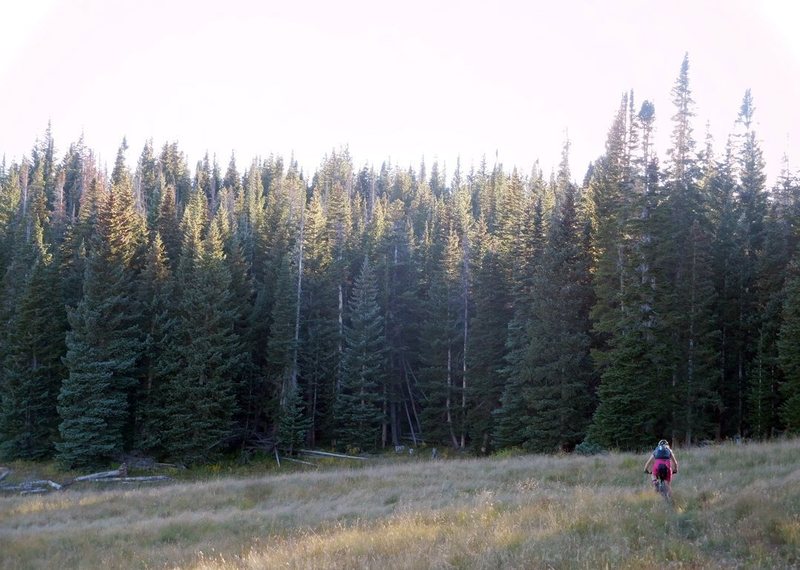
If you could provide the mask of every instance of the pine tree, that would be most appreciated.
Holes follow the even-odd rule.
[[[265,230],[265,206],[264,189],[258,164],[254,161],[246,177],[246,183],[244,187],[240,202],[237,206],[237,222],[236,226],[245,261],[255,270],[257,279],[262,279],[260,273],[264,267],[264,259],[263,244],[261,237]]]
[[[149,229],[154,230],[158,221],[162,197],[161,177],[159,173],[158,162],[154,152],[152,139],[145,142],[145,145],[140,156],[134,181],[134,190],[137,206],[144,214]]]
[[[708,212],[708,197],[701,192],[700,173],[691,126],[692,102],[688,79],[688,57],[685,57],[672,94],[676,110],[673,120],[672,145],[668,152],[669,160],[663,191],[664,198],[653,212],[653,234],[655,257],[653,274],[656,285],[654,298],[655,310],[659,317],[655,332],[659,343],[664,349],[664,364],[657,370],[664,395],[661,421],[672,439],[680,438],[688,443],[709,435],[710,425],[708,415],[717,398],[714,391],[716,368],[715,336],[717,332],[711,314],[714,301],[710,248],[710,228]]]
[[[156,233],[150,243],[140,281],[138,296],[142,309],[142,324],[144,335],[143,357],[141,367],[142,373],[137,392],[135,413],[135,449],[161,457],[165,454],[163,435],[168,422],[167,409],[167,398],[169,391],[169,383],[178,371],[177,353],[174,346],[176,321],[173,303],[176,295],[175,284],[167,263],[166,253],[160,234]]]
[[[653,216],[659,193],[650,143],[654,109],[649,102],[643,103],[636,122],[632,117],[632,96],[624,97],[606,144],[606,154],[596,164],[589,183],[591,195],[592,248],[595,266],[593,284],[596,301],[591,310],[594,335],[593,359],[599,376],[598,403],[587,436],[587,440],[609,447],[630,449],[639,446],[665,428],[660,419],[660,380],[656,372],[664,357],[656,342],[656,326],[654,307],[654,285]],[[641,128],[641,137],[636,134],[636,128]],[[640,141],[640,148],[636,148],[634,141]]]
[[[22,199],[22,193],[20,176],[25,174],[24,167],[14,167],[0,186],[0,272],[0,276],[5,279],[8,274],[7,270],[13,261],[17,235],[19,224],[19,216]],[[12,283],[5,283],[6,286]],[[2,305],[6,305],[5,301]]]
[[[385,371],[385,341],[382,315],[377,299],[377,291],[374,274],[366,257],[356,280],[349,304],[350,322],[345,328],[345,341],[342,362],[341,389],[336,393],[335,410],[337,444],[343,447],[364,450],[373,449],[379,440],[381,423],[383,419],[381,405],[382,395],[380,391]]]
[[[229,189],[233,198],[240,194],[242,189],[242,180],[236,166],[235,155],[232,153],[229,164],[222,182],[222,187]]]
[[[72,143],[62,163],[62,169],[64,176],[63,195],[66,220],[71,224],[77,219],[78,211],[82,196],[87,186],[88,181],[87,177],[93,166],[91,162],[91,155],[86,149],[82,134],[77,143]]]
[[[175,350],[179,368],[169,385],[167,409],[169,419],[163,436],[168,457],[190,464],[210,460],[224,451],[226,438],[231,435],[236,403],[235,395],[246,357],[234,328],[236,316],[232,306],[229,272],[225,264],[222,243],[218,227],[212,223],[204,239],[200,239],[203,234],[205,197],[200,193],[195,193],[186,210],[182,256],[177,278],[181,293],[176,330]]]
[[[779,380],[776,376],[777,352],[775,342],[777,313],[768,314],[769,297],[780,292],[782,283],[769,283],[769,279],[759,279],[770,262],[765,256],[767,246],[765,224],[767,216],[767,199],[765,185],[764,162],[753,125],[755,107],[749,88],[744,95],[736,125],[744,131],[739,135],[740,143],[737,159],[739,174],[739,183],[737,189],[737,244],[739,248],[737,263],[737,278],[739,290],[739,321],[749,336],[757,330],[757,341],[748,343],[740,357],[744,364],[743,390],[746,395],[746,419],[753,434],[762,437],[768,436],[777,426],[777,404],[775,400]],[[767,321],[766,317],[772,317],[772,322]],[[770,268],[781,272],[781,268]]]
[[[531,381],[524,394],[532,412],[531,422],[526,428],[527,446],[542,451],[571,448],[582,440],[588,423],[591,400],[592,373],[590,357],[589,312],[593,299],[590,283],[588,251],[583,227],[577,216],[574,189],[570,183],[562,196],[558,218],[552,222],[548,245],[544,253],[542,266],[536,274],[534,284],[533,318],[528,332],[531,342],[526,360],[530,367]]]
[[[305,382],[313,425],[309,437],[312,446],[319,437],[330,437],[334,430],[333,407],[337,384],[340,355],[339,348],[339,329],[336,294],[337,288],[333,281],[331,247],[327,239],[325,216],[319,196],[313,196],[305,217],[303,236],[303,285],[300,311],[302,316],[299,345],[299,358],[301,374]]]
[[[32,246],[36,252],[32,268],[17,303],[18,307],[8,335],[2,372],[3,382],[0,397],[0,455],[10,459],[42,459],[52,455],[57,437],[59,420],[56,408],[57,397],[65,371],[61,360],[65,354],[64,338],[66,327],[66,316],[59,296],[51,294],[58,289],[58,269],[42,241],[43,230],[36,224]]]
[[[279,415],[279,420],[277,434],[277,445],[286,450],[290,456],[305,443],[308,430],[311,424],[311,420],[307,415],[305,409],[305,405],[301,397],[299,389],[295,387],[288,392],[285,403]]]
[[[179,217],[175,200],[175,190],[173,186],[167,185],[163,189],[159,206],[159,210],[155,226],[155,230],[159,233],[164,244],[165,252],[171,269],[176,270],[179,261],[181,248],[181,238]]]
[[[88,249],[95,237],[98,214],[101,205],[106,195],[105,189],[97,178],[93,177],[86,185],[86,190],[80,195],[80,207],[76,222],[68,227],[64,240],[60,247],[60,254],[61,288],[64,302],[67,306],[75,308],[83,296],[83,284],[85,276]]]
[[[494,430],[493,411],[499,407],[503,384],[499,381],[500,371],[504,364],[506,327],[510,317],[509,311],[510,303],[507,291],[497,291],[499,276],[503,274],[500,255],[498,255],[496,241],[484,235],[477,240],[478,253],[480,261],[476,265],[473,291],[474,311],[471,327],[468,368],[471,376],[470,388],[467,393],[469,407],[466,421],[473,446],[482,453],[488,452],[491,444],[491,435]],[[484,234],[481,228],[476,234]]]
[[[295,408],[302,404],[303,400],[302,390],[298,387],[298,372],[296,332],[297,322],[297,268],[288,254],[281,263],[275,293],[275,301],[272,308],[269,332],[266,349],[268,391],[264,396],[265,401],[261,404],[268,417],[276,417],[280,411],[281,416],[285,413],[294,414],[292,410],[287,409],[289,396],[293,394],[297,401],[292,404]]]
[[[162,183],[162,188],[169,185],[174,191],[174,200],[176,211],[180,214],[191,196],[192,185],[188,166],[185,155],[178,147],[177,142],[164,144],[159,160],[159,165],[161,169]],[[167,244],[166,236],[162,231],[162,237]]]
[[[459,309],[458,297],[459,285],[458,280],[461,263],[461,238],[450,224],[446,229],[442,227],[440,239],[431,244],[430,256],[424,271],[427,278],[425,307],[427,317],[421,327],[422,344],[420,378],[420,389],[423,396],[421,418],[424,438],[428,441],[446,443],[458,449],[461,427],[457,411],[461,396],[459,377],[461,372],[458,361],[461,336],[459,318],[462,313]]]
[[[778,343],[780,366],[785,379],[781,389],[783,400],[780,411],[780,417],[789,432],[796,433],[800,432],[800,257],[796,253],[789,268],[789,275],[785,283],[784,292],[785,299],[782,310],[782,321]]]
[[[58,410],[62,420],[59,428],[62,440],[57,446],[59,460],[68,466],[81,467],[102,464],[122,453],[130,443],[132,418],[129,403],[137,384],[136,377],[142,350],[142,336],[139,307],[136,298],[135,279],[143,227],[142,221],[134,211],[129,175],[123,169],[117,173],[118,185],[113,186],[98,214],[97,229],[88,257],[83,287],[83,297],[77,307],[68,313],[71,329],[67,334],[67,352],[65,361],[69,373],[61,387]]]

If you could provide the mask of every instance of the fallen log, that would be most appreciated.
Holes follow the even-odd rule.
[[[64,486],[50,480],[36,480],[34,481],[27,481],[19,484],[9,485],[4,485],[0,486],[0,491],[5,492],[21,492],[24,494],[34,492],[44,492],[48,491],[47,486],[55,490],[62,490]]]
[[[88,480],[90,481],[99,483],[116,482],[132,483],[137,482],[143,482],[145,483],[172,480],[170,476],[160,475],[158,476],[149,476],[127,477],[108,477]]]
[[[15,484],[0,485],[0,492],[12,492],[24,495],[45,493],[51,489],[61,491],[66,487],[76,482],[117,483],[146,483],[167,481],[173,479],[167,475],[137,476],[131,477],[127,476],[127,467],[124,463],[116,470],[102,472],[81,476],[61,484],[50,480],[33,480]],[[11,471],[7,470],[6,476]]]
[[[298,453],[315,456],[328,457],[332,457],[346,459],[361,460],[365,460],[368,458],[364,457],[354,456],[336,453],[310,450],[298,450]]]
[[[55,490],[62,490],[63,486],[51,480],[40,480],[31,482],[32,485],[39,485],[48,486]]]
[[[301,464],[314,467],[319,467],[318,465],[313,463],[296,459],[287,457],[284,457],[283,460]]]
[[[0,481],[2,481],[6,478],[11,474],[11,470],[7,468],[0,468]]]
[[[127,477],[127,468],[126,464],[122,464],[119,469],[110,471],[100,472],[82,476],[77,477],[73,480],[77,482],[84,481],[91,481],[110,478],[117,477]]]

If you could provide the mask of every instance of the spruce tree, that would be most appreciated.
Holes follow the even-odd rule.
[[[65,352],[64,339],[66,328],[66,316],[59,295],[52,295],[59,287],[57,267],[42,241],[43,230],[37,227],[32,245],[37,251],[29,277],[23,277],[25,284],[17,302],[17,309],[6,340],[5,359],[2,369],[3,388],[0,394],[0,455],[9,459],[42,459],[52,456],[58,435],[59,418],[56,407],[58,393],[65,373],[62,361]]]
[[[296,329],[297,325],[297,268],[288,254],[281,263],[275,293],[275,300],[272,310],[266,348],[268,391],[263,395],[264,400],[261,404],[262,410],[269,417],[283,416],[288,413],[293,418],[294,410],[289,408],[297,408],[303,404],[303,391],[298,385],[298,373]],[[296,399],[291,405],[288,400],[290,395]]]
[[[526,380],[519,372],[524,365],[524,361],[530,341],[529,326],[532,319],[533,282],[535,272],[541,263],[545,242],[545,222],[543,208],[543,197],[536,186],[532,191],[525,210],[523,233],[518,250],[515,254],[512,287],[512,312],[504,339],[504,359],[498,371],[502,390],[499,406],[493,412],[493,431],[492,440],[495,445],[509,447],[522,445],[524,440],[524,424],[526,420],[525,401],[522,396],[523,388]],[[477,305],[480,312],[480,299]]]
[[[366,257],[355,283],[349,305],[350,321],[345,330],[342,364],[341,386],[336,395],[334,412],[336,420],[336,437],[338,445],[345,448],[355,448],[363,451],[375,448],[380,439],[380,428],[383,418],[383,413],[381,408],[383,377],[385,373],[385,343],[383,318],[377,299],[377,291],[374,274]]]
[[[149,230],[154,230],[157,224],[162,197],[162,179],[159,173],[158,162],[154,152],[152,138],[146,142],[139,159],[134,180],[134,189],[137,205],[144,214]]]
[[[170,185],[166,185],[163,189],[158,209],[157,219],[154,228],[161,236],[170,268],[174,271],[177,267],[179,261],[182,241],[181,236],[179,216],[175,199],[175,188]]]
[[[339,327],[337,307],[337,288],[333,280],[331,247],[325,231],[325,216],[319,196],[313,196],[305,216],[303,236],[303,264],[301,310],[302,318],[298,351],[301,374],[305,382],[313,425],[309,437],[312,446],[320,438],[329,439],[334,430],[333,407],[339,375],[340,347]]]
[[[459,364],[461,336],[459,301],[459,269],[461,265],[461,239],[451,224],[448,228],[442,228],[439,239],[433,242],[425,268],[427,282],[425,304],[426,318],[421,327],[422,346],[419,388],[422,394],[422,404],[421,419],[425,440],[448,444],[455,448],[460,446],[459,436],[462,429],[458,409],[462,394],[459,388],[461,371]]]
[[[305,409],[306,407],[298,388],[294,387],[287,393],[284,405],[279,413],[279,417],[277,433],[277,445],[282,448],[290,455],[294,454],[297,450],[303,446],[306,440],[308,430],[311,424],[311,419],[307,414]]]
[[[781,419],[790,433],[800,433],[800,255],[795,254],[790,266],[784,289],[785,298],[782,309],[782,321],[778,343],[780,366],[785,379],[780,389],[783,400],[780,410]]]
[[[142,372],[137,392],[135,414],[135,449],[161,457],[165,454],[163,439],[168,420],[167,411],[167,398],[169,391],[169,384],[179,369],[174,343],[176,320],[174,303],[176,295],[174,279],[169,269],[165,249],[159,233],[155,233],[150,243],[140,281],[138,294],[142,310],[142,324],[144,335],[143,357],[141,365]]]
[[[669,159],[662,191],[663,198],[653,212],[652,236],[655,253],[653,275],[655,280],[654,307],[658,319],[654,330],[664,356],[663,365],[654,370],[665,396],[659,419],[672,440],[678,438],[690,443],[710,435],[709,413],[716,400],[716,360],[715,339],[717,332],[711,313],[715,301],[712,276],[708,196],[702,192],[700,171],[691,124],[693,110],[688,78],[688,57],[685,57],[672,92],[676,111],[673,117],[672,145],[668,152]]]
[[[133,209],[133,199],[129,184],[120,179],[121,184],[112,188],[98,215],[97,230],[88,256],[83,288],[83,297],[77,307],[69,311],[68,316],[71,327],[67,334],[67,352],[65,362],[69,373],[61,387],[58,410],[62,420],[59,428],[62,440],[57,446],[59,459],[65,466],[80,467],[102,464],[122,453],[130,443],[132,418],[129,404],[137,384],[137,374],[143,346],[139,307],[136,299],[135,282],[141,223]]]
[[[661,401],[665,398],[657,372],[663,355],[658,348],[655,333],[657,325],[654,309],[654,264],[653,217],[660,189],[652,172],[655,168],[650,148],[650,131],[654,114],[652,104],[644,102],[636,120],[631,116],[632,100],[625,95],[608,136],[605,155],[596,163],[588,186],[591,194],[592,249],[595,266],[593,284],[596,301],[591,310],[594,339],[592,355],[599,378],[598,401],[587,436],[589,441],[613,448],[634,448],[649,440],[665,426],[659,421]]]
[[[0,184],[0,276],[5,274],[7,268],[11,261],[13,244],[14,222],[17,216],[22,195],[20,185],[20,174],[18,168],[13,168],[9,173],[5,174],[3,181]]]
[[[478,239],[480,261],[476,264],[473,293],[474,303],[474,316],[471,323],[470,343],[468,364],[471,376],[471,380],[467,395],[469,406],[466,422],[473,446],[478,452],[485,453],[489,451],[494,424],[492,412],[499,407],[503,386],[499,379],[505,353],[506,327],[510,318],[509,309],[510,303],[507,291],[497,291],[498,278],[501,274],[501,262],[495,241],[488,236],[484,236]]]
[[[206,232],[207,218],[204,195],[198,192],[193,195],[184,215],[184,241],[177,279],[181,292],[175,328],[175,355],[179,368],[169,385],[167,409],[169,418],[164,433],[164,445],[169,457],[189,464],[211,460],[225,450],[226,439],[231,435],[236,407],[236,394],[246,356],[234,328],[236,316],[232,301],[230,273],[225,263],[223,246],[218,226],[212,223]]]
[[[190,178],[189,169],[185,155],[178,147],[177,142],[164,144],[158,161],[161,170],[162,182],[162,187],[169,186],[173,188],[175,208],[178,213],[182,212],[191,196],[192,183]],[[162,238],[168,243],[166,236],[162,231]]]
[[[582,226],[576,212],[574,186],[570,182],[563,194],[557,218],[553,220],[542,264],[534,278],[532,319],[528,332],[530,343],[525,360],[530,381],[522,393],[530,409],[530,421],[525,429],[526,446],[539,451],[548,451],[570,449],[583,439],[589,418],[592,374],[590,361],[589,312],[593,299],[590,285],[588,255]]]
[[[739,177],[737,188],[737,199],[738,220],[736,236],[739,249],[737,268],[739,319],[752,341],[748,342],[741,355],[744,365],[745,418],[751,432],[758,437],[769,436],[777,427],[777,385],[780,379],[776,375],[777,370],[776,323],[778,315],[769,298],[780,293],[782,284],[767,272],[777,270],[780,276],[782,263],[778,261],[778,267],[767,267],[778,260],[767,257],[767,249],[772,246],[780,247],[780,243],[768,243],[765,222],[768,217],[763,155],[757,140],[753,123],[755,108],[749,88],[744,95],[737,120],[740,129],[737,162]]]

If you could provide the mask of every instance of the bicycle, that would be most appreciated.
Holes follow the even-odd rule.
[[[661,494],[665,501],[671,504],[672,500],[671,486],[666,478],[666,474],[658,473],[655,480],[655,489],[657,493]],[[651,471],[646,470],[645,473],[652,474]],[[674,470],[671,473],[675,474],[678,472]]]

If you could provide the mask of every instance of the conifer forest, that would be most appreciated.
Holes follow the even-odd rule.
[[[204,158],[191,167],[177,142],[129,150],[124,137],[110,174],[81,139],[58,153],[49,125],[25,158],[0,165],[0,458],[53,459],[73,468],[103,465],[129,452],[192,465],[275,445],[284,453],[307,447],[369,453],[399,445],[448,447],[481,455],[512,447],[545,453],[578,448],[639,449],[664,437],[686,445],[727,438],[768,438],[800,430],[800,182],[786,164],[770,186],[756,128],[754,98],[748,90],[730,116],[736,127],[726,141],[713,140],[694,125],[688,58],[683,60],[666,110],[624,94],[617,110],[610,108],[607,141],[592,164],[573,171],[565,141],[560,165],[550,173],[535,165],[525,171],[484,160],[475,165],[357,166],[346,148],[334,150],[311,172],[302,172],[294,158]],[[669,147],[662,157],[655,151],[655,124]]]

